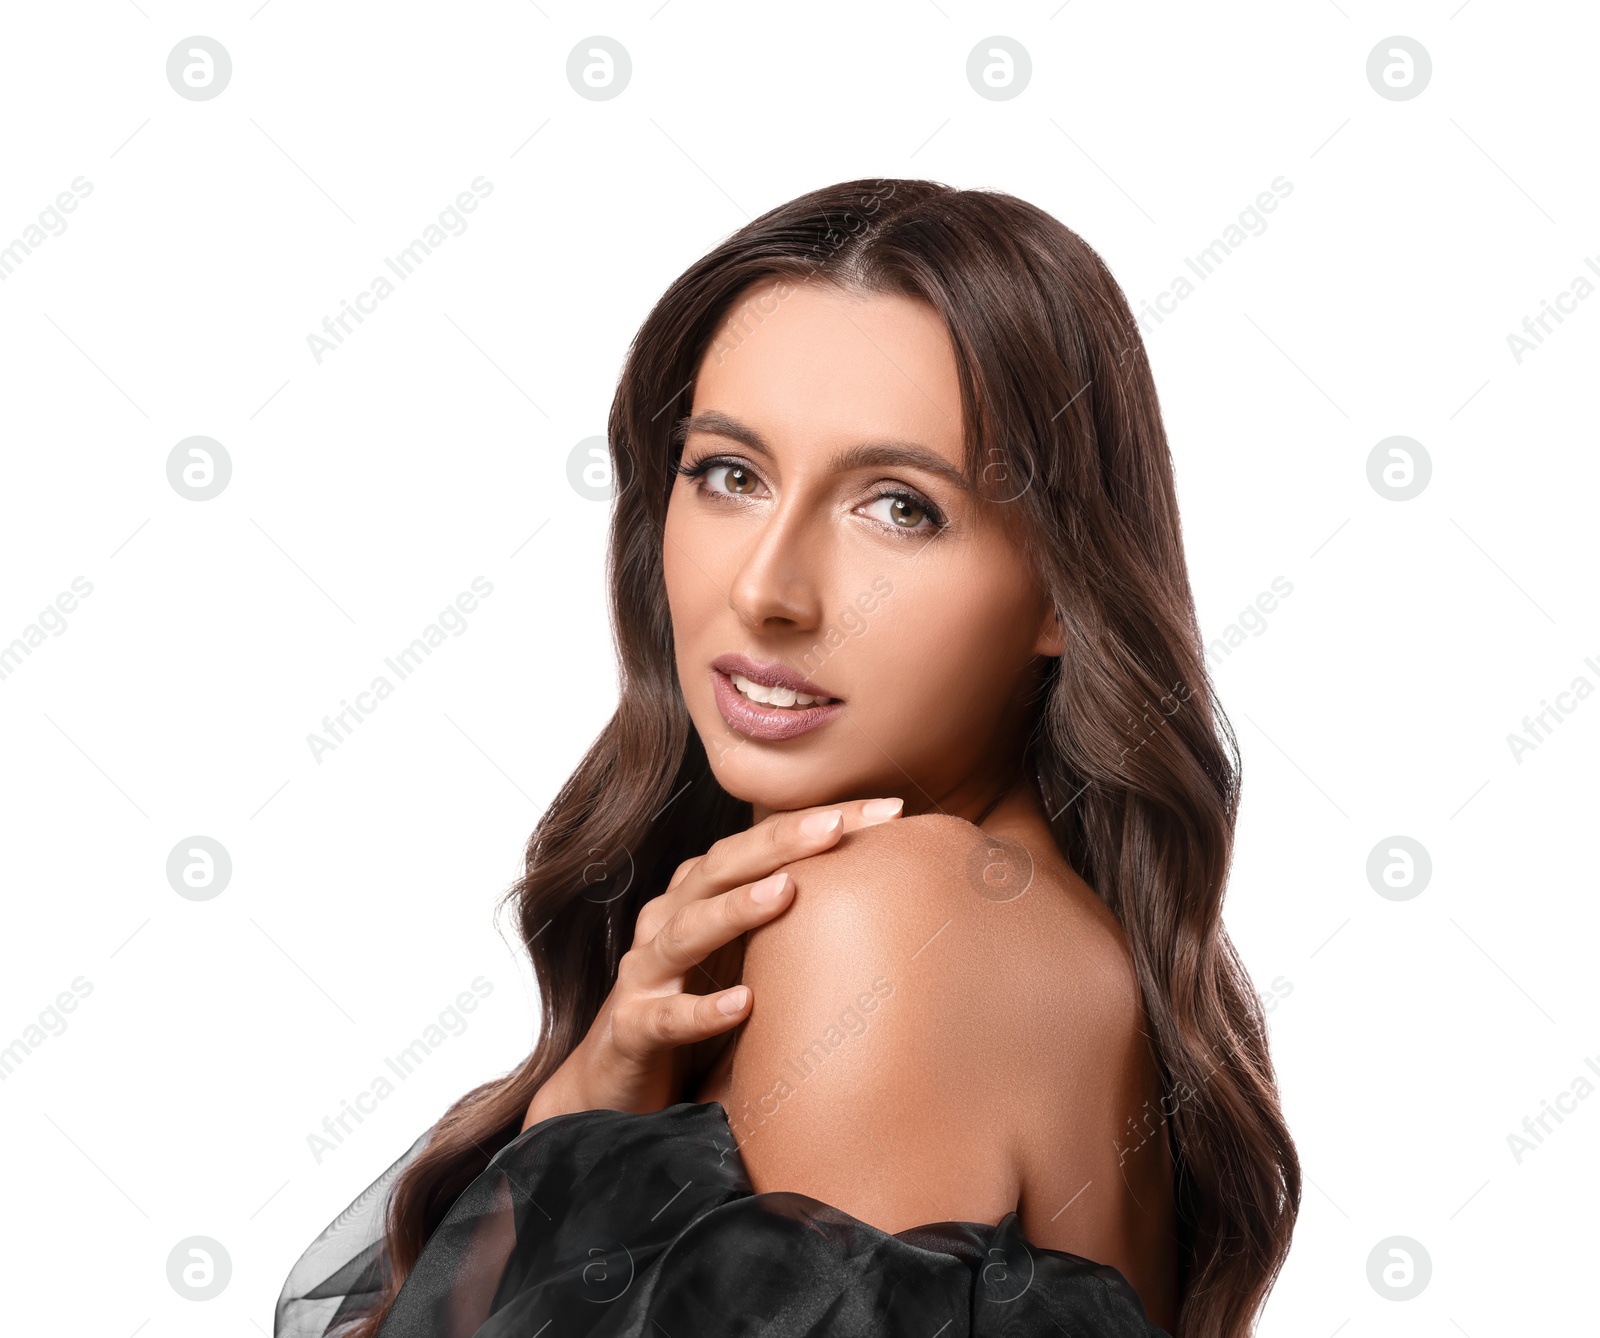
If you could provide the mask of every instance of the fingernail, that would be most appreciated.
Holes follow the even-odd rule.
[[[817,838],[830,834],[842,823],[842,813],[839,809],[825,812],[812,814],[803,819],[800,825],[801,835],[807,838]]]
[[[731,989],[717,1000],[717,1010],[727,1016],[739,1012],[745,1004],[748,992],[747,987],[739,986]]]
[[[759,903],[769,903],[777,899],[787,885],[788,877],[786,873],[780,872],[768,876],[752,885],[751,892],[752,899]]]
[[[885,798],[871,801],[863,805],[861,812],[864,820],[870,825],[886,821],[898,816],[903,808],[903,800],[896,798]]]

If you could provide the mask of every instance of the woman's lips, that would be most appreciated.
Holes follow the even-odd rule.
[[[758,703],[744,696],[733,684],[728,674],[718,669],[712,669],[714,693],[719,712],[731,729],[749,738],[762,741],[782,741],[802,735],[827,723],[842,711],[844,703],[840,701],[806,707],[777,707]]]

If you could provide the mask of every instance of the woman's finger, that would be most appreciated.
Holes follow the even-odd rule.
[[[673,897],[675,904],[707,897],[766,875],[782,865],[818,853],[832,846],[844,833],[897,818],[904,807],[902,800],[892,798],[857,801],[774,814],[748,829],[718,840],[704,855],[680,868],[665,895]]]
[[[709,898],[743,883],[753,882],[784,865],[831,848],[845,832],[895,819],[903,810],[903,800],[887,798],[776,813],[752,827],[719,840],[704,855],[680,865],[666,891],[642,905],[636,918],[634,947],[646,945],[672,915],[684,905]]]
[[[619,1051],[642,1061],[665,1052],[710,1038],[737,1026],[748,1012],[751,992],[748,986],[736,985],[726,990],[707,995],[683,993],[638,999],[633,1006],[619,1012],[613,1020],[613,1037]]]
[[[775,916],[789,904],[795,889],[795,879],[786,872],[778,872],[720,895],[684,904],[671,914],[647,943],[634,948],[629,976],[630,989],[656,990],[683,976],[718,949]]]

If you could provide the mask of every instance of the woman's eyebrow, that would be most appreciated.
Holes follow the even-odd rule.
[[[837,453],[829,463],[830,472],[840,473],[855,469],[905,467],[918,468],[942,477],[963,490],[970,491],[971,486],[965,474],[940,455],[914,443],[887,441],[849,447]],[[773,461],[775,454],[758,432],[731,416],[715,409],[681,419],[674,434],[680,444],[693,432],[720,436],[739,443],[748,449]]]

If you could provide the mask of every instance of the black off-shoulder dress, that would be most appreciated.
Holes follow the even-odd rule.
[[[769,1338],[994,1338],[1033,1335],[1079,1338],[1167,1338],[1145,1315],[1135,1292],[1117,1269],[1027,1242],[1012,1212],[995,1225],[946,1221],[888,1234],[820,1201],[793,1192],[754,1193],[721,1103],[681,1103],[647,1114],[593,1110],[550,1117],[517,1135],[461,1194],[430,1239],[383,1326],[380,1338],[738,1338],[741,1334]],[[275,1308],[274,1338],[331,1338],[373,1304],[382,1282],[382,1223],[392,1182],[426,1143],[427,1133],[326,1228],[294,1266]]]

